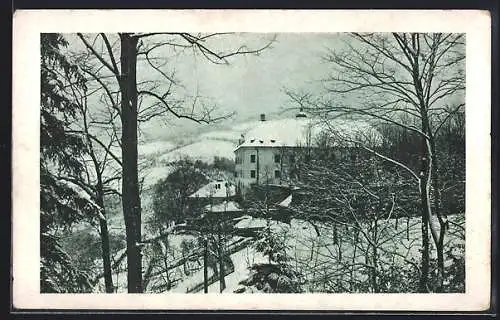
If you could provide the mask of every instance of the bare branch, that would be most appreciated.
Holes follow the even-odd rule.
[[[391,158],[383,155],[359,142],[357,143],[364,149],[377,156],[378,157],[390,162],[402,168],[408,172],[414,177],[417,182],[421,181],[420,180],[419,176],[412,170],[407,166],[398,161]]]
[[[143,95],[148,95],[157,99],[164,107],[165,111],[158,111],[148,118],[162,114],[169,112],[178,118],[188,119],[198,123],[203,123],[208,124],[212,122],[217,121],[224,119],[228,117],[227,115],[213,118],[210,117],[210,113],[207,113],[198,118],[195,114],[191,113],[192,114],[181,114],[175,111],[163,97],[153,92],[146,90],[142,90],[138,92],[138,95],[145,94]]]
[[[100,33],[100,34],[104,41],[108,52],[108,54],[110,57],[113,69],[115,74],[119,74],[119,72],[117,64],[115,60],[113,52],[112,47],[108,39],[104,33]]]
[[[77,33],[78,36],[82,41],[87,48],[93,53],[96,58],[118,78],[119,78],[119,73],[116,72],[114,67],[107,62],[94,48],[91,44],[89,44],[87,40],[85,38],[81,33]]]
[[[73,130],[68,130],[65,132],[70,133],[75,133],[84,134],[88,135],[88,137],[100,145],[101,147],[106,148],[106,145],[99,139],[93,135],[89,133],[85,133],[81,131]],[[109,151],[108,150],[109,155],[121,166],[122,166],[122,163],[119,157],[115,156],[113,152]]]

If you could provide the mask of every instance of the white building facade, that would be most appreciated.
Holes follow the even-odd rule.
[[[294,167],[298,158],[297,153],[305,148],[316,147],[319,136],[326,132],[335,135],[335,129],[343,135],[347,133],[348,137],[354,137],[360,132],[364,134],[375,131],[368,124],[358,121],[339,122],[336,128],[327,128],[321,123],[311,118],[301,111],[293,118],[267,121],[265,115],[261,115],[259,124],[244,134],[235,150],[235,169],[234,176],[237,185],[243,190],[252,184],[267,184],[290,185]]]
[[[295,163],[295,154],[298,149],[311,143],[307,139],[310,135],[310,121],[302,111],[293,119],[286,119],[266,121],[265,115],[261,115],[261,123],[246,133],[235,150],[235,170],[234,174],[236,183],[242,188],[248,187],[251,184],[288,184],[290,180],[290,173]]]

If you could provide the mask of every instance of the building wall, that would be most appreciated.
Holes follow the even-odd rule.
[[[296,176],[294,176],[296,171],[294,169],[296,164],[307,151],[306,148],[300,147],[240,147],[235,153],[235,183],[244,189],[254,183],[261,184],[266,184],[289,185]],[[352,150],[345,150],[333,149],[333,156],[340,161],[345,161],[351,158]],[[279,155],[279,162],[275,162],[275,155]],[[253,154],[255,157],[255,162],[250,161]],[[252,170],[256,174],[252,178]]]
[[[272,184],[287,184],[290,179],[290,169],[293,167],[295,154],[297,148],[287,147],[240,147],[235,153],[236,164],[235,167],[235,181],[242,187],[246,187],[253,183],[263,184],[267,183]],[[252,156],[256,158],[252,163]]]

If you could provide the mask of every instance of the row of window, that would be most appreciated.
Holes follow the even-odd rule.
[[[219,183],[215,184],[215,189],[221,189],[221,185],[222,184]],[[225,188],[228,188],[228,183],[226,183],[224,184]]]
[[[274,163],[281,163],[281,155],[279,154],[275,154],[274,157]],[[250,155],[250,163],[256,163],[256,156],[257,155],[254,154]],[[243,159],[239,157],[236,157],[235,160],[235,164],[239,164],[243,163]],[[289,156],[289,160],[291,163],[295,162],[295,154],[294,156],[293,154]]]
[[[281,155],[279,154],[275,154],[274,157],[274,162],[276,163],[280,163],[281,161]],[[250,156],[250,163],[255,163],[256,161],[256,156],[257,155],[253,154],[251,155]],[[242,159],[238,157],[236,157],[236,161],[235,159],[236,164],[240,164],[242,163]]]
[[[277,178],[281,178],[281,171],[277,170],[275,170],[274,173],[274,177]],[[256,170],[250,170],[250,178],[256,178]],[[234,173],[234,177],[238,177],[238,173],[236,170]],[[240,177],[243,178],[243,176]]]
[[[274,162],[276,163],[280,163],[281,161],[281,155],[279,154],[275,154],[274,157]],[[256,156],[257,155],[254,154],[250,155],[250,161],[251,163],[255,163],[256,161]]]
[[[274,157],[274,163],[280,163],[281,161],[281,155],[279,154],[275,154]],[[257,159],[257,157],[255,154],[251,154],[250,157],[250,163],[255,163]],[[290,155],[290,162],[295,162],[295,155],[291,154],[293,155]],[[242,163],[243,162],[241,158],[237,157],[236,158],[236,164]]]
[[[340,153],[340,155],[334,154],[336,153],[332,153],[328,155],[331,159],[335,159],[338,157],[343,160],[347,160],[349,159],[353,161],[356,161],[357,156],[353,153]],[[280,154],[275,154],[274,157],[274,163],[281,163],[282,158]],[[294,154],[290,154],[288,157],[289,159],[289,163],[295,163],[296,159]],[[256,163],[257,158],[255,154],[251,154],[253,155],[250,155],[250,163]],[[242,164],[244,160],[240,157],[236,157],[235,159],[235,163],[238,164]],[[305,155],[305,160],[308,161],[310,157],[309,155]]]

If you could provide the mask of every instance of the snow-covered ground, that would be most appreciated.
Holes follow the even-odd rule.
[[[355,231],[352,226],[337,225],[337,237],[335,237],[332,225],[318,223],[314,226],[309,222],[293,219],[290,225],[279,222],[270,222],[273,232],[279,233],[286,242],[294,267],[303,274],[314,286],[323,273],[331,278],[346,278],[345,269],[348,264],[366,264],[362,252],[366,250],[369,242],[363,234],[369,235],[367,224],[362,226],[358,241],[354,241]],[[167,177],[172,170],[168,163],[187,157],[213,164],[214,156],[234,159],[235,141],[243,134],[256,128],[263,123],[259,121],[249,121],[202,134],[191,143],[175,149],[173,143],[166,141],[155,141],[139,146],[139,153],[144,156],[156,157],[156,163],[140,173],[144,178],[144,190],[150,189],[156,182]],[[419,218],[402,218],[396,223],[395,219],[379,221],[378,241],[380,245],[380,264],[407,265],[411,262],[420,262],[420,252],[421,234]],[[232,292],[238,288],[238,283],[249,276],[249,267],[253,264],[268,260],[249,246],[231,255],[235,270],[225,278],[227,287],[223,292]],[[184,278],[170,292],[185,293],[187,289],[203,281],[203,269],[199,270],[188,276],[183,276],[182,265],[176,273]],[[266,220],[244,216],[235,226],[239,228],[261,228],[266,226]],[[108,218],[110,232],[124,234],[123,215]],[[445,247],[457,244],[463,244],[464,240],[458,235],[457,227],[452,223]],[[183,240],[193,240],[194,237],[187,235],[170,235],[168,243],[178,251]],[[119,292],[126,292],[126,272],[121,272],[117,275],[113,274],[113,281],[119,285]],[[151,213],[149,206],[150,196],[146,193],[142,195],[144,223]],[[219,292],[219,282],[209,285],[209,292]],[[449,217],[460,225],[465,226],[462,216]],[[153,236],[143,229],[144,238]],[[364,272],[355,272],[353,276],[362,277]],[[209,268],[209,277],[212,272]]]
[[[257,263],[263,263],[267,261],[267,258],[263,256],[260,252],[256,252],[253,247],[247,247],[231,255],[231,258],[234,264],[234,272],[225,277],[226,287],[223,293],[232,293],[239,287],[239,282],[249,277],[249,267]],[[219,292],[219,283],[217,282],[209,286],[208,291],[211,292]]]
[[[254,121],[249,121],[236,124],[232,126],[232,130],[235,132],[240,134],[243,133],[247,132],[247,131],[256,127],[260,124],[261,124],[261,121],[256,121],[258,120]]]
[[[159,157],[159,160],[164,163],[168,163],[186,158],[190,158],[194,160],[200,160],[210,164],[213,163],[215,156],[220,157],[224,157],[230,159],[234,159],[234,153],[233,151],[236,146],[234,143],[220,140],[213,140],[207,139],[187,145],[164,154]]]
[[[274,233],[281,235],[288,247],[287,252],[292,258],[292,267],[303,274],[309,284],[305,290],[316,290],[323,285],[327,286],[329,281],[349,281],[350,273],[346,273],[346,267],[353,264],[364,265],[365,261],[364,251],[367,246],[367,240],[360,233],[357,247],[353,245],[354,231],[352,227],[338,226],[337,243],[334,243],[333,226],[319,223],[315,224],[319,232],[319,236],[312,224],[302,220],[292,219],[290,225],[275,221],[269,222]],[[382,268],[386,264],[398,266],[408,266],[410,262],[419,263],[420,259],[420,218],[401,218],[396,225],[395,219],[379,221],[380,264]],[[254,250],[252,244],[230,255],[234,265],[234,272],[226,276],[226,289],[222,292],[233,293],[239,286],[239,282],[249,277],[249,267],[256,263],[267,262],[267,258]],[[182,265],[172,272],[182,279],[168,292],[183,293],[203,282],[203,267],[193,272],[188,277],[184,275]],[[243,216],[236,226],[241,228],[264,227],[266,223],[265,219]],[[464,244],[457,226],[452,223],[447,239],[447,248],[454,244]],[[180,255],[180,246],[183,240],[194,240],[194,236],[186,235],[170,235],[169,243],[177,252],[177,259]],[[119,292],[126,292],[126,272],[113,275],[113,279],[119,286]],[[353,273],[353,277],[360,281],[366,280],[366,273],[360,270]],[[449,219],[459,225],[464,226],[465,222],[462,216],[453,216]],[[219,292],[219,282],[217,281],[209,286],[209,292]],[[209,268],[208,273],[210,277],[214,272]],[[326,274],[329,280],[321,280]]]
[[[164,153],[175,148],[175,144],[169,141],[153,141],[143,144],[139,144],[138,147],[138,154],[141,156],[150,156],[159,154]]]
[[[253,247],[249,246],[231,255],[234,266],[234,271],[225,277],[226,287],[223,292],[231,293],[238,288],[239,282],[245,279],[249,276],[249,267],[255,263],[261,263],[268,260],[260,253],[255,251]],[[190,289],[203,282],[203,269],[200,269],[184,279],[184,280],[176,285],[170,292],[175,293],[186,293],[188,289]],[[220,293],[219,280],[208,286],[209,293]],[[208,268],[208,275],[209,277],[213,275],[213,271]],[[196,293],[203,293],[203,290],[202,290]]]
[[[200,135],[200,138],[204,140],[223,140],[235,143],[237,142],[240,136],[240,132],[232,130],[220,130],[218,131],[211,131]]]
[[[145,190],[150,188],[156,184],[158,182],[163,179],[166,179],[171,172],[175,169],[171,166],[163,165],[165,166],[157,166],[148,168],[141,172],[141,178],[144,178],[144,182],[143,187]]]

